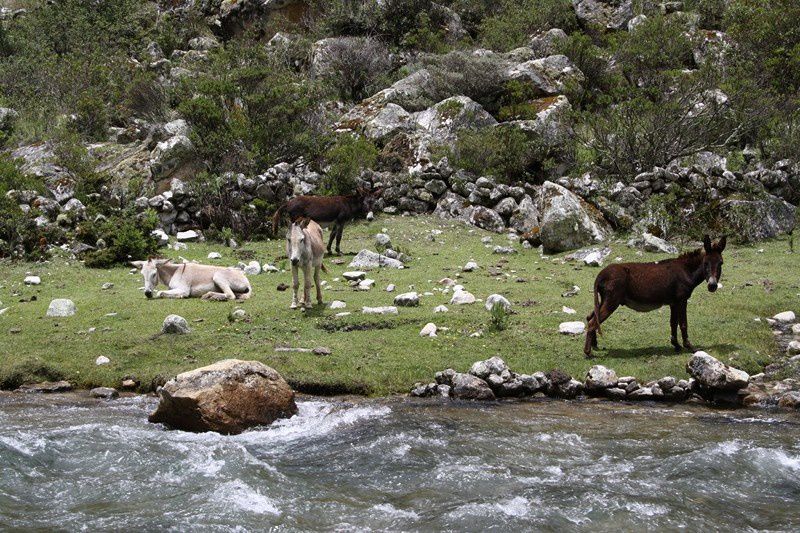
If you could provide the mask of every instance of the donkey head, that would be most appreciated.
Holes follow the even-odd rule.
[[[375,189],[371,191],[363,188],[357,188],[357,195],[361,202],[361,212],[366,214],[366,219],[371,222],[374,218],[373,210],[376,201],[380,196],[382,192],[382,188]]]
[[[133,261],[129,263],[133,266],[139,268],[144,279],[144,293],[147,298],[152,298],[153,293],[153,289],[157,286],[159,281],[158,268],[171,260],[167,259],[155,259],[151,258],[146,261]]]
[[[306,243],[306,236],[305,231],[311,219],[305,218],[296,221],[292,223],[287,232],[287,254],[293,267],[299,265],[302,259],[308,255]]]
[[[703,240],[704,248],[703,266],[705,279],[707,283],[708,290],[715,293],[722,275],[722,269],[723,261],[722,254],[726,245],[726,236],[721,237],[716,243],[713,243],[708,235],[705,235]]]

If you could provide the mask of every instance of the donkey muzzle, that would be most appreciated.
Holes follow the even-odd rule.
[[[366,216],[366,220],[368,221],[372,221],[374,219],[374,215],[373,211],[369,211]]]
[[[718,282],[716,278],[712,277],[708,279],[708,288],[709,292],[714,292],[717,290],[718,286]]]
[[[152,298],[153,294],[153,292],[151,291],[145,291],[144,293],[147,299],[148,297],[148,299]]]
[[[291,260],[291,264],[294,266],[296,266],[298,265],[300,261],[299,258],[292,258]]]

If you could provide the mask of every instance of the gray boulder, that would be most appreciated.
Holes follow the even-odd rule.
[[[499,376],[510,371],[509,370],[508,366],[502,358],[495,356],[486,360],[475,362],[470,369],[469,373],[477,377],[486,380],[490,375],[495,375]]]
[[[539,226],[539,211],[537,205],[529,195],[525,195],[519,203],[516,209],[512,214],[509,220],[509,226],[519,233],[527,233]]]
[[[541,205],[541,241],[546,249],[555,252],[566,251],[605,240],[610,234],[610,228],[599,212],[581,199],[576,195],[560,185],[550,182],[545,182],[540,191]]]
[[[629,247],[643,250],[649,252],[657,253],[676,254],[678,253],[678,249],[673,245],[664,240],[649,233],[645,232],[641,236],[632,238],[627,243]]]
[[[417,125],[425,135],[427,142],[439,145],[451,143],[456,139],[458,132],[464,129],[479,129],[496,125],[497,121],[479,104],[466,96],[454,96],[438,103],[432,107],[415,115],[414,119]]]
[[[5,132],[10,132],[13,128],[19,115],[14,109],[4,107],[0,107],[0,131]]]
[[[484,305],[488,311],[492,311],[495,306],[499,306],[503,308],[507,311],[511,311],[511,304],[508,299],[503,296],[499,294],[492,294],[486,298]]]
[[[419,296],[417,292],[410,292],[397,295],[394,299],[394,303],[396,306],[407,307],[412,307],[419,306],[420,300]]]
[[[148,420],[153,423],[162,423],[176,429],[195,432],[213,431],[225,434],[238,434],[250,427],[267,425],[280,418],[288,418],[297,413],[293,391],[277,371],[259,362],[230,359],[184,373],[169,381],[159,391],[160,400],[156,411],[151,414]]]
[[[350,268],[362,270],[372,269],[382,267],[400,269],[404,268],[403,263],[397,259],[393,259],[388,257],[366,249],[363,249],[357,254],[349,265]]]
[[[618,379],[615,371],[604,366],[600,365],[594,365],[588,370],[585,380],[585,385],[587,392],[594,393],[602,392],[609,388],[616,387],[618,383]]]
[[[531,84],[538,96],[552,96],[561,94],[569,84],[581,84],[585,79],[583,74],[565,55],[552,55],[544,58],[527,61],[510,67],[504,74],[508,79],[521,81]]]
[[[747,200],[728,199],[721,202],[719,211],[730,227],[742,241],[756,241],[773,238],[779,235],[791,232],[795,226],[797,207],[781,199],[768,194],[764,199]]]
[[[69,299],[55,299],[50,302],[45,316],[54,317],[67,317],[75,315],[77,309],[73,301]]]
[[[687,371],[696,381],[700,386],[715,391],[735,391],[740,389],[746,387],[749,381],[749,375],[743,371],[724,364],[712,356],[702,351],[697,351],[690,359],[687,364]]]
[[[474,400],[487,401],[495,399],[495,394],[485,381],[471,374],[457,373],[452,378],[452,385],[451,394],[454,398],[466,400]]]
[[[633,4],[632,0],[571,0],[579,22],[583,27],[592,28],[599,28],[605,30],[627,30],[629,21],[634,18]]]
[[[195,159],[195,147],[189,138],[184,135],[175,135],[157,144],[151,155],[150,168],[154,179],[159,180],[164,180],[173,176],[182,177],[188,167],[191,167]]]
[[[163,323],[161,332],[164,334],[186,334],[191,332],[191,330],[186,319],[178,315],[172,314],[166,317]]]

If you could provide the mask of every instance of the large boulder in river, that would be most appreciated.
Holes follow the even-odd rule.
[[[486,401],[495,399],[494,392],[484,380],[470,374],[462,373],[456,373],[452,378],[452,386],[451,393],[454,398],[469,400],[479,400]]]
[[[165,384],[160,391],[160,402],[155,412],[150,415],[149,422],[162,423],[176,429],[195,432],[213,431],[225,434],[238,434],[250,427],[270,424],[277,419],[290,417],[298,412],[293,391],[277,371],[259,362],[227,359],[205,367],[182,373]]]
[[[552,182],[545,182],[542,187],[540,195],[541,215],[541,242],[547,250],[554,252],[567,251],[605,240],[610,235],[610,228],[601,213],[567,189]]]
[[[714,391],[736,391],[747,386],[749,381],[749,375],[743,371],[726,365],[707,353],[702,351],[697,351],[690,359],[687,364],[687,370],[699,386]]]

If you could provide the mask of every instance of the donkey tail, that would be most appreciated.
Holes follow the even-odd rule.
[[[279,227],[281,223],[281,218],[284,211],[286,207],[285,203],[278,207],[273,216],[272,223],[272,228],[273,236],[277,235]]]
[[[599,335],[602,335],[601,327],[599,318],[600,298],[600,278],[599,275],[595,282],[593,294],[594,302],[594,317],[596,324],[596,330]]]

